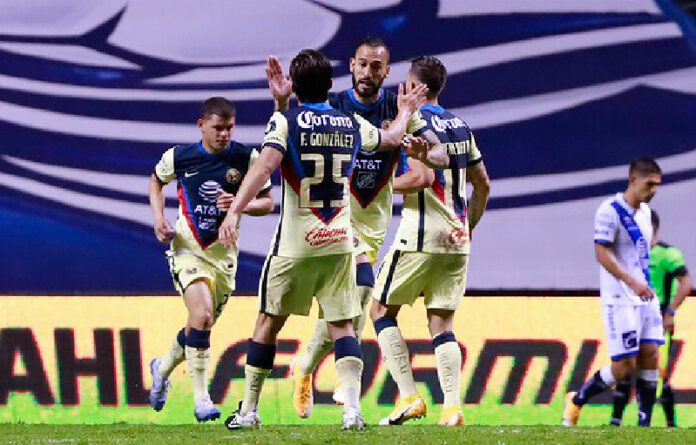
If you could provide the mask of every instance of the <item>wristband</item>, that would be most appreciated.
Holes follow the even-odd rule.
[[[676,310],[668,306],[668,307],[665,308],[665,314],[671,316],[675,316],[676,312]]]

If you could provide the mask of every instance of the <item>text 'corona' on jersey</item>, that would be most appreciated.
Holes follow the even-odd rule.
[[[315,126],[327,126],[349,128],[354,128],[353,120],[346,116],[337,116],[325,114],[316,114],[309,109],[298,114],[297,121],[299,127],[305,129],[314,129]]]
[[[447,129],[453,129],[466,127],[464,121],[457,117],[449,119],[444,119],[434,114],[431,118],[431,123],[434,129],[439,132],[443,132]]]

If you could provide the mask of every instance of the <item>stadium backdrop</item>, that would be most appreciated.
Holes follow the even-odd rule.
[[[237,140],[258,145],[271,109],[262,68],[267,54],[276,54],[286,63],[302,47],[320,48],[335,62],[335,91],[351,86],[347,62],[355,43],[367,34],[380,35],[390,44],[392,71],[384,86],[392,88],[404,78],[410,56],[429,53],[441,57],[451,73],[442,103],[467,120],[475,130],[493,180],[490,206],[476,234],[468,286],[478,290],[531,289],[539,293],[597,288],[597,271],[591,243],[592,214],[601,198],[624,188],[627,162],[638,154],[655,156],[665,171],[664,185],[653,203],[663,217],[663,239],[681,246],[690,265],[695,268],[696,186],[696,25],[672,0],[567,1],[543,0],[481,2],[477,0],[324,0],[210,1],[205,8],[184,0],[115,1],[70,0],[35,2],[0,0],[0,252],[4,258],[0,277],[0,342],[0,421],[55,422],[181,422],[191,420],[189,386],[182,369],[175,374],[171,401],[158,417],[142,404],[149,377],[143,374],[149,358],[167,345],[176,327],[168,320],[183,320],[182,305],[173,297],[140,297],[174,293],[161,246],[154,240],[147,198],[148,176],[164,148],[197,139],[195,120],[199,102],[210,95],[226,95],[238,104]],[[466,351],[462,393],[471,423],[556,423],[564,388],[606,360],[596,298],[467,298],[458,320],[458,335]],[[211,385],[215,400],[230,410],[241,393],[242,345],[255,312],[251,298],[234,299],[213,336],[215,364]],[[283,341],[274,377],[263,402],[264,421],[293,421],[288,402],[287,361],[309,332],[307,320],[292,320]],[[243,221],[238,291],[253,295],[277,214]],[[394,394],[368,327],[365,407],[369,419],[386,412]],[[680,312],[674,378],[680,402],[694,403],[689,321],[695,315],[690,303]],[[430,350],[418,307],[404,318],[424,394],[439,400]],[[333,381],[330,366],[322,366],[318,378],[318,402],[327,402]],[[335,407],[319,404],[315,420],[335,419]],[[583,416],[586,421],[604,423],[607,411],[602,407]],[[173,220],[177,202],[171,185],[166,209]],[[680,418],[693,425],[688,409]],[[259,22],[270,32],[258,33]]]

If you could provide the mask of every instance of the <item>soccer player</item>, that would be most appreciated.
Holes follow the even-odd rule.
[[[314,297],[317,301],[328,324],[329,334],[334,342],[336,370],[345,395],[343,429],[362,429],[364,425],[359,403],[360,381],[363,367],[361,350],[353,329],[352,319],[362,312],[355,287],[355,267],[350,220],[349,181],[356,150],[395,149],[400,145],[410,116],[422,100],[425,87],[404,95],[401,86],[398,100],[399,112],[388,130],[379,130],[361,117],[346,115],[326,103],[332,83],[332,68],[329,60],[320,52],[306,49],[300,52],[290,63],[290,78],[299,106],[284,112],[275,112],[269,121],[261,153],[258,160],[243,182],[220,229],[222,243],[231,245],[237,237],[237,220],[246,203],[255,196],[277,167],[281,167],[283,193],[280,219],[263,270],[259,286],[259,313],[253,335],[248,345],[245,373],[245,396],[238,409],[224,422],[229,429],[259,426],[258,401],[264,381],[272,369],[276,350],[276,337],[290,314],[307,315]]]
[[[429,186],[435,177],[431,170],[418,160],[406,158],[400,150],[374,153],[357,152],[355,166],[350,183],[351,223],[353,230],[356,260],[356,273],[357,287],[363,311],[354,321],[355,334],[360,339],[367,315],[366,310],[374,285],[373,267],[385,237],[392,213],[393,192],[414,192]],[[349,64],[352,75],[352,87],[337,94],[329,94],[329,105],[349,115],[358,114],[378,128],[386,128],[398,113],[396,93],[381,88],[390,71],[388,46],[379,37],[369,37],[358,43],[354,56],[350,58]],[[327,329],[326,321],[320,316],[316,324],[314,333],[302,354],[293,360],[292,369],[294,380],[293,405],[298,417],[309,418],[313,407],[313,389],[312,376],[318,365],[332,351],[333,343]],[[277,59],[270,59],[268,70],[268,80],[278,110],[287,110],[291,90]],[[426,124],[416,111],[409,121],[407,132],[416,135],[423,135]],[[342,393],[339,386],[334,393],[334,398],[338,403],[343,401]]]
[[[238,251],[235,243],[229,248],[218,243],[218,229],[246,173],[258,157],[258,151],[231,140],[236,117],[235,106],[222,97],[213,97],[204,101],[197,124],[201,132],[201,141],[192,144],[175,146],[164,152],[151,177],[149,194],[154,220],[154,229],[157,239],[163,243],[171,243],[167,255],[175,287],[182,296],[188,311],[186,325],[178,333],[170,349],[160,358],[155,358],[150,364],[153,382],[150,392],[150,404],[157,411],[162,410],[167,398],[170,373],[186,358],[193,385],[195,406],[194,415],[198,421],[215,420],[221,413],[213,404],[208,393],[208,371],[210,360],[210,331],[233,291]],[[274,204],[270,193],[271,185],[268,181],[244,208],[245,214],[262,215],[273,211]],[[175,230],[164,215],[164,186],[177,178],[179,213]]]
[[[667,370],[670,346],[672,341],[675,327],[674,318],[678,309],[691,291],[692,283],[681,252],[678,248],[660,241],[658,235],[660,220],[654,209],[651,213],[652,231],[653,229],[650,254],[650,276],[651,284],[659,299],[666,340],[664,345],[660,346],[660,371],[662,379],[662,387],[660,399],[665,414],[667,426],[672,427],[676,426],[674,394],[668,381]],[[611,424],[620,426],[625,407],[630,398],[631,386],[631,380],[618,381],[614,391],[613,410]]]
[[[428,88],[427,101],[420,111],[429,128],[446,147],[449,163],[443,168],[435,169],[435,179],[430,188],[405,196],[401,221],[394,241],[379,270],[370,313],[383,357],[391,375],[397,384],[400,397],[393,411],[380,424],[401,424],[407,420],[425,415],[427,406],[416,390],[406,343],[397,325],[396,317],[402,304],[413,304],[420,295],[424,294],[429,329],[432,337],[440,383],[444,396],[444,405],[438,425],[463,426],[463,417],[459,397],[461,365],[461,350],[453,332],[453,317],[465,290],[471,232],[483,215],[489,195],[489,179],[473,134],[465,122],[440,106],[439,97],[444,88],[447,74],[444,65],[436,57],[424,56],[412,59],[407,78],[407,89],[426,84]],[[466,181],[468,177],[474,187],[468,208],[466,200]]]
[[[582,406],[594,396],[635,375],[637,379],[637,389],[640,426],[649,426],[656,395],[658,376],[658,345],[664,343],[662,320],[658,303],[653,290],[650,286],[649,253],[652,235],[650,202],[661,183],[661,169],[652,158],[638,158],[630,163],[628,185],[625,191],[602,201],[595,215],[594,228],[595,255],[600,265],[600,294],[602,305],[602,317],[611,364],[600,369],[576,392],[569,392],[566,397],[562,423],[566,426],[573,426],[577,424]]]

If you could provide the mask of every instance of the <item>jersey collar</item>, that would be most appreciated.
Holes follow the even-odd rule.
[[[638,209],[634,208],[625,200],[624,195],[624,194],[620,192],[616,194],[616,198],[617,202],[623,207],[632,215],[636,213]]]
[[[441,114],[445,111],[444,108],[438,105],[428,104],[427,104],[423,106],[422,105],[421,110],[425,110],[433,112],[437,114]]]
[[[371,109],[378,105],[383,99],[384,95],[384,91],[381,87],[379,91],[379,96],[377,100],[369,104],[364,104],[358,101],[352,88],[347,89],[347,94],[352,103],[359,108],[366,109]]]
[[[229,155],[231,151],[232,147],[232,141],[229,142],[223,154],[214,154],[210,153],[204,148],[202,144],[202,140],[199,140],[197,144],[196,145],[198,149],[201,153],[207,157],[217,157]]]
[[[305,107],[319,111],[324,111],[331,110],[332,108],[328,103],[324,102],[321,102],[317,103],[304,103],[300,106]]]

